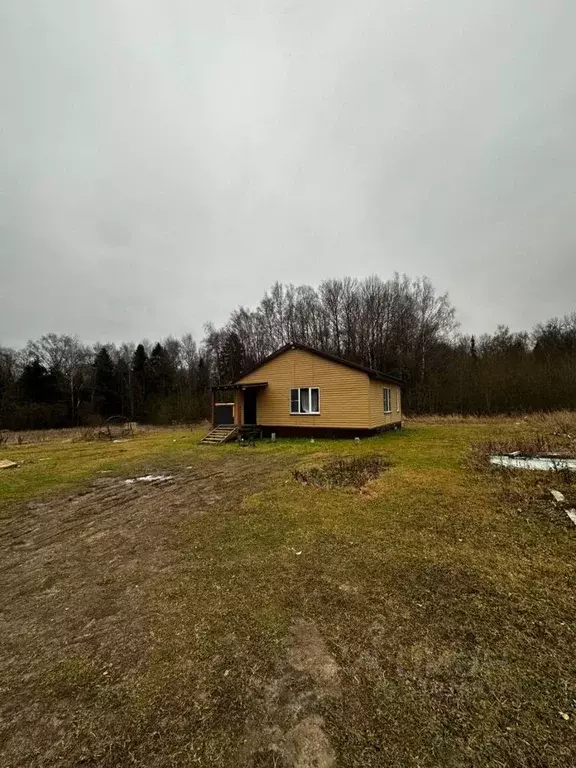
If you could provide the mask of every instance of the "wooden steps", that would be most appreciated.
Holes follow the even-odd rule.
[[[221,425],[216,427],[204,437],[201,439],[200,443],[214,445],[228,442],[234,439],[238,433],[238,426],[234,425]]]

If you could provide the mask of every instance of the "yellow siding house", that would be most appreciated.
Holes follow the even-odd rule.
[[[273,353],[233,384],[213,387],[213,425],[226,424],[258,427],[265,436],[275,432],[278,436],[332,436],[361,435],[392,428],[399,428],[402,422],[401,383],[398,379],[299,343],[290,343]],[[233,402],[217,403],[215,394],[220,391],[233,392]]]

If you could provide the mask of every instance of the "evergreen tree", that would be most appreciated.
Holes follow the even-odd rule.
[[[162,344],[157,343],[153,349],[147,364],[147,372],[148,392],[152,395],[160,395],[165,396],[170,394],[174,383],[175,373],[173,363]]]
[[[93,365],[94,372],[93,385],[93,410],[101,416],[106,417],[118,415],[121,409],[121,398],[118,389],[118,382],[116,370],[114,364],[106,347],[102,347],[97,353]]]
[[[56,377],[52,374],[36,358],[25,366],[18,383],[21,399],[25,401],[37,403],[53,403],[57,401],[58,397],[58,390]]]
[[[210,376],[208,368],[205,362],[204,358],[200,357],[198,364],[197,387],[197,393],[200,398],[205,395],[208,389],[210,382]]]
[[[146,384],[146,377],[148,357],[143,344],[139,344],[136,348],[132,360],[131,375],[133,412],[132,417],[138,421],[145,421],[145,405],[147,389]]]

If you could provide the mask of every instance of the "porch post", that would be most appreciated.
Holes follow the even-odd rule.
[[[241,424],[241,420],[240,401],[241,397],[240,390],[234,390],[234,422],[237,426]]]
[[[215,390],[211,388],[211,422],[213,429],[216,425],[215,424]]]

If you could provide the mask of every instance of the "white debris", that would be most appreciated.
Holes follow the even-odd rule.
[[[561,503],[565,502],[565,496],[560,492],[556,490],[551,489],[550,492],[551,494],[554,498],[556,502]]]
[[[18,467],[18,463],[7,459],[1,459],[0,462],[0,469],[3,469],[14,468]]]
[[[576,509],[568,509],[570,510],[566,510],[566,513],[572,522],[576,525]]]
[[[537,470],[546,470],[558,471],[565,470],[576,471],[576,459],[572,458],[540,457],[530,457],[507,455],[495,455],[490,457],[490,464],[511,468]]]
[[[162,482],[167,481],[173,479],[173,475],[147,475],[125,480],[125,484],[132,484],[136,482]]]

